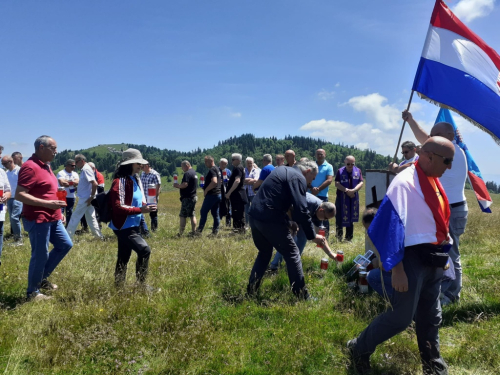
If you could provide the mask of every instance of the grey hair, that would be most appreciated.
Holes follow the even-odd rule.
[[[325,212],[326,214],[330,215],[334,215],[336,212],[336,207],[334,203],[330,202],[323,202],[320,206]]]
[[[83,160],[85,162],[87,161],[86,157],[82,154],[79,154],[75,155],[75,161]]]
[[[69,165],[75,164],[75,160],[73,159],[68,159],[65,164],[66,165],[64,166]]]
[[[42,135],[36,139],[34,143],[35,151],[36,151],[39,149],[40,145],[48,146],[49,144],[49,140],[53,138],[47,135]]]
[[[297,168],[298,168],[303,172],[309,169],[313,171],[314,172],[318,172],[318,165],[313,161],[306,158],[305,158],[303,159],[302,159],[296,164]]]
[[[225,158],[221,158],[219,162],[223,162],[227,164],[228,164],[228,160]]]
[[[181,162],[181,166],[191,166],[190,162],[186,160],[185,160]]]
[[[245,161],[247,162],[252,161],[250,162],[254,163],[254,159],[251,157],[247,157]]]
[[[264,154],[263,157],[263,161],[270,163],[272,163],[272,156],[269,154]]]
[[[96,168],[94,163],[92,162],[90,162],[88,163],[91,168],[95,169]]]
[[[238,153],[233,153],[232,155],[232,159],[236,159],[240,161],[240,163],[242,159],[242,155]]]

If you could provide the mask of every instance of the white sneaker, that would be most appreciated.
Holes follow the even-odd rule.
[[[31,298],[31,300],[36,302],[37,301],[41,301],[53,299],[53,297],[45,295],[41,293],[38,293],[37,295]]]

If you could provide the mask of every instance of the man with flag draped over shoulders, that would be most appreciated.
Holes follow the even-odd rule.
[[[445,171],[440,180],[447,195],[449,201],[451,213],[450,222],[450,234],[453,239],[453,245],[449,252],[450,257],[455,269],[455,280],[449,280],[443,283],[441,290],[441,304],[444,306],[459,301],[462,284],[462,268],[460,259],[459,246],[460,236],[464,233],[468,217],[468,207],[464,191],[467,174],[467,163],[465,155],[463,151],[457,144],[455,140],[455,132],[452,125],[447,122],[438,122],[433,126],[429,136],[425,131],[413,118],[409,111],[404,111],[402,116],[409,124],[415,136],[420,143],[424,143],[429,137],[436,136],[441,136],[451,141],[454,145],[455,153],[453,167]]]
[[[436,136],[428,139],[423,145],[418,162],[397,175],[389,186],[385,197],[368,231],[369,236],[379,254],[379,258],[386,272],[392,270],[392,279],[393,293],[390,299],[392,307],[380,315],[356,338],[347,343],[355,369],[363,375],[371,372],[369,358],[378,345],[406,329],[415,319],[417,340],[424,374],[447,374],[447,366],[440,354],[438,329],[441,322],[442,312],[439,298],[443,268],[448,262],[447,251],[452,240],[449,234],[450,207],[444,190],[438,178],[447,170],[451,168],[455,152],[454,145],[446,138]]]

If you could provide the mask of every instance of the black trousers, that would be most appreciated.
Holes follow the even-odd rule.
[[[253,218],[250,222],[253,240],[255,245],[259,251],[250,275],[247,291],[250,295],[254,294],[259,287],[266,270],[270,262],[274,247],[282,255],[285,260],[291,288],[294,294],[305,299],[309,297],[305,282],[299,250],[288,228],[284,224],[270,223],[265,223]]]
[[[418,252],[418,245],[405,248],[403,264],[408,280],[408,292],[402,292],[394,291],[391,298],[392,307],[377,317],[360,335],[356,340],[356,351],[362,355],[369,356],[374,352],[376,347],[380,344],[406,329],[414,318],[416,325],[416,333],[424,374],[448,375],[446,364],[440,354],[438,330],[442,319],[442,312],[439,298],[441,281],[444,269],[427,266],[421,262]]]
[[[118,256],[115,271],[115,284],[118,286],[122,286],[125,281],[127,269],[127,266],[133,250],[137,253],[136,270],[136,275],[138,283],[144,283],[147,275],[150,255],[151,252],[150,248],[146,242],[141,236],[139,227],[132,227],[120,230],[113,230],[118,240]]]
[[[340,240],[342,239],[343,235],[343,225],[342,214],[341,199],[337,198],[335,203],[336,209],[337,207],[336,216],[336,237]],[[345,239],[349,241],[353,239],[353,234],[354,226],[352,222],[350,227],[346,227],[346,232]]]
[[[239,192],[233,192],[230,197],[231,208],[232,210],[233,227],[236,229],[241,229],[245,227],[244,207],[246,202],[243,200]]]

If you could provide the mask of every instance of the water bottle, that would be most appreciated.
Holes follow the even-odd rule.
[[[224,169],[222,173],[223,178],[223,182],[226,183],[228,182],[227,173],[226,169],[225,171]]]
[[[147,190],[147,205],[156,204],[156,185],[154,184],[149,184]]]
[[[203,188],[204,188],[205,184],[205,180],[204,176],[201,176],[200,179],[200,187]]]
[[[178,175],[176,174],[175,173],[173,177],[174,181],[174,184],[178,184]]]

